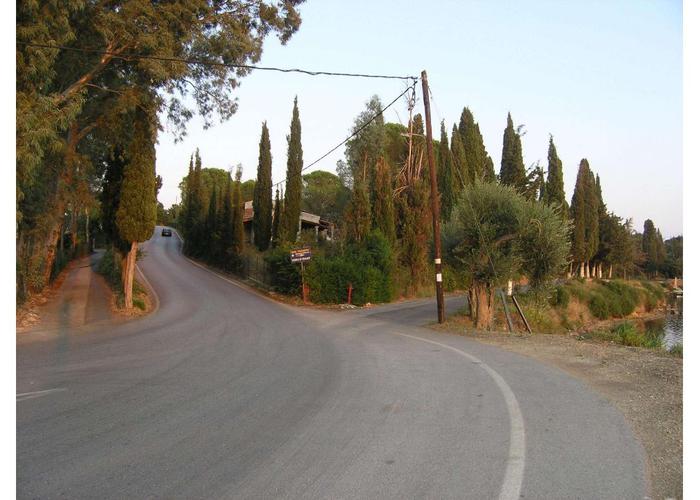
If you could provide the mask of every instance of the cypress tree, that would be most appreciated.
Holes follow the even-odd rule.
[[[590,271],[588,263],[598,252],[599,244],[599,196],[597,192],[595,176],[588,165],[588,161],[584,159],[588,171],[587,180],[586,229],[586,237],[587,249],[586,254],[587,268],[586,277],[590,277]]]
[[[373,208],[374,216],[374,224],[384,235],[391,244],[395,243],[396,233],[394,216],[393,195],[393,189],[390,170],[388,165],[384,157],[380,156],[377,161],[375,172],[375,187],[376,199]]]
[[[477,178],[481,178],[485,160],[482,156],[482,153],[479,142],[480,137],[477,136],[477,131],[473,116],[470,110],[465,107],[462,112],[458,129],[464,150],[467,177],[471,185]]]
[[[453,126],[451,138],[451,143],[450,147],[452,160],[452,168],[456,185],[458,186],[458,192],[461,192],[466,186],[471,184],[463,145],[460,134],[456,126]]]
[[[346,239],[347,243],[360,243],[366,238],[370,231],[371,227],[371,211],[368,190],[366,182],[356,179],[353,184],[353,190],[351,199],[345,211]]]
[[[440,201],[441,217],[443,221],[449,220],[455,199],[455,181],[453,171],[453,162],[445,126],[444,119],[441,124],[441,131],[438,160],[438,169],[437,173],[438,187],[440,194]]]
[[[507,126],[504,130],[503,139],[503,145],[500,175],[500,183],[512,186],[518,191],[524,193],[527,187],[527,177],[523,161],[521,139],[519,135],[514,128],[510,112],[508,113],[507,122]]]
[[[496,176],[493,161],[489,155],[487,155],[486,158],[484,173],[484,180],[488,182],[496,182]]]
[[[209,205],[204,227],[203,242],[203,248],[205,252],[204,256],[208,261],[213,262],[217,260],[217,251],[219,244],[219,240],[217,232],[218,227],[217,198],[217,191],[216,186],[212,186],[212,190],[209,199]]]
[[[300,124],[297,98],[295,97],[294,102],[293,113],[290,128],[290,134],[287,138],[288,142],[288,154],[286,184],[284,203],[284,207],[280,223],[280,239],[284,241],[294,242],[297,238],[299,219],[301,208],[302,184],[303,153],[301,142],[301,124]]]
[[[253,219],[254,241],[257,248],[261,251],[266,250],[270,244],[272,229],[272,160],[269,133],[266,122],[263,122],[260,142],[259,145],[259,161],[253,199],[253,206],[254,210]]]
[[[222,206],[220,222],[221,232],[221,237],[220,254],[223,266],[226,270],[230,268],[230,262],[233,251],[234,243],[233,211],[232,192],[232,180],[229,174]]]
[[[548,169],[544,192],[544,199],[545,203],[559,207],[563,214],[566,214],[566,201],[564,189],[563,172],[562,163],[558,156],[552,135],[550,135],[548,154]]]
[[[135,113],[135,118],[133,122],[133,134],[128,149],[128,163],[125,167],[120,194],[119,207],[116,213],[116,222],[121,238],[131,244],[124,273],[124,285],[125,307],[129,309],[133,307],[132,297],[134,272],[138,247],[138,242],[145,241],[151,237],[155,228],[156,216],[155,177],[155,112],[148,113],[138,106]]]
[[[276,191],[274,207],[272,223],[272,246],[276,247],[280,240],[279,238],[280,222],[282,210],[282,202],[280,198],[279,188],[276,188]]]
[[[582,160],[579,166],[576,183],[571,203],[571,213],[573,221],[572,248],[572,256],[573,260],[581,265],[581,275],[583,275],[583,263],[586,259],[586,205],[588,182],[587,162]]]
[[[201,158],[199,154],[199,149],[197,148],[195,154],[195,164],[191,179],[192,179],[191,186],[188,185],[189,196],[188,197],[188,209],[189,233],[186,237],[185,245],[185,249],[187,253],[193,256],[198,256],[202,255],[202,247],[203,230],[202,222],[204,210]]]
[[[243,222],[244,204],[244,200],[242,200],[241,186],[242,168],[238,165],[235,176],[235,181],[233,187],[232,203],[233,235],[233,251],[238,260],[243,250],[245,237]]]

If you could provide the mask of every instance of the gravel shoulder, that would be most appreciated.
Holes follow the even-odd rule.
[[[554,366],[582,380],[609,400],[620,409],[642,443],[647,454],[647,468],[651,481],[654,499],[682,498],[683,473],[682,466],[683,445],[682,414],[682,378],[683,366],[682,359],[673,357],[662,351],[623,346],[591,340],[584,340],[575,335],[535,334],[531,336],[510,335],[496,332],[480,333],[468,331],[464,318],[454,316],[442,325],[433,325],[434,329],[448,333],[465,335],[487,344],[498,346],[506,350],[531,357],[543,363]]]

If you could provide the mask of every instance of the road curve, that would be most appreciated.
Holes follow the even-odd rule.
[[[439,334],[419,327],[433,317],[433,302],[420,301],[345,312],[320,311],[280,305],[192,264],[181,255],[178,238],[162,238],[159,229],[145,246],[147,255],[140,266],[160,298],[159,311],[140,320],[17,343],[17,497],[22,498],[469,498],[641,499],[647,490],[643,450],[618,411],[576,379],[527,358],[457,336]],[[458,298],[447,302],[454,309]]]

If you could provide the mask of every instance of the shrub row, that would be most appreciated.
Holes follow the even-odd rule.
[[[391,246],[387,239],[378,231],[374,231],[360,244],[350,245],[340,254],[329,256],[322,256],[312,261],[308,268],[307,281],[309,285],[312,301],[319,303],[341,303],[347,301],[348,287],[352,283],[352,303],[358,305],[369,303],[389,302],[393,297],[392,275],[393,265]]]

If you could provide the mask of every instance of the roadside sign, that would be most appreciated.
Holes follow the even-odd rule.
[[[295,249],[291,250],[290,254],[291,262],[294,263],[298,263],[305,262],[311,260],[311,250],[308,246],[303,248]]]

